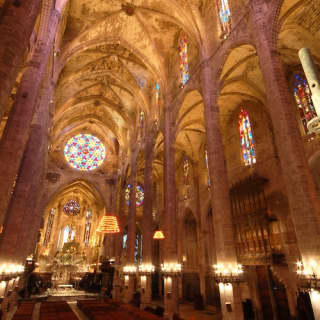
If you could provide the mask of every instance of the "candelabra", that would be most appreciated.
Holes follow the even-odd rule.
[[[310,261],[309,265],[304,266],[303,262],[298,262],[297,265],[297,276],[299,281],[298,282],[300,289],[309,292],[313,290],[320,291],[320,269],[316,262],[314,261]]]
[[[235,265],[229,264],[226,268],[223,264],[219,264],[213,266],[215,274],[215,278],[216,282],[220,284],[221,283],[225,284],[230,283],[237,283],[244,282],[243,271],[243,266],[239,264]]]
[[[136,274],[137,269],[136,266],[132,265],[127,265],[123,267],[123,273],[128,275],[132,274],[130,275]]]
[[[164,276],[180,276],[182,271],[182,265],[178,263],[163,263],[161,266],[161,271]]]
[[[155,266],[151,264],[141,264],[139,267],[139,274],[142,275],[150,275],[150,274],[155,272]]]
[[[13,278],[15,278],[21,275],[24,271],[24,267],[23,265],[13,264],[4,264],[0,265],[0,280],[3,281],[9,280]]]

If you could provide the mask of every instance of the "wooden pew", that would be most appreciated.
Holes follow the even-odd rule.
[[[21,303],[18,308],[12,319],[13,320],[31,320],[32,318],[33,311],[35,306],[35,302],[33,302],[25,301]]]

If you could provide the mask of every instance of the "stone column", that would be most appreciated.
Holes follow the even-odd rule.
[[[47,31],[43,40],[39,40],[32,59],[23,75],[19,89],[13,107],[0,143],[0,174],[1,178],[0,187],[0,226],[2,225],[6,215],[10,201],[12,188],[14,181],[19,169],[30,134],[30,127],[36,108],[40,90],[47,68],[49,57],[52,55],[53,45],[60,15],[57,11],[52,11],[50,19],[47,26]]]
[[[153,175],[152,166],[154,155],[154,147],[153,142],[152,133],[149,133],[146,138],[145,145],[145,157],[144,180],[144,195],[143,218],[142,222],[143,232],[143,244],[142,248],[143,252],[143,264],[153,265],[152,257],[153,239],[153,219],[152,215],[153,203]],[[141,276],[141,285],[142,289],[141,302],[141,308],[144,309],[147,305],[151,303],[152,297],[152,275],[153,274],[149,273]]]
[[[273,46],[273,35],[271,31],[270,25],[266,19],[270,7],[260,0],[251,0],[251,15],[253,26],[256,49],[260,62],[260,66],[263,77],[274,131],[275,143],[277,147],[284,182],[289,205],[290,212],[294,226],[298,245],[305,268],[309,271],[313,260],[320,264],[320,242],[319,211],[319,201],[314,183],[304,153],[303,143],[299,131],[293,104],[292,94],[289,90],[283,66],[279,52]],[[292,273],[296,270],[295,261],[288,261]],[[312,302],[315,308],[317,302]]]
[[[219,80],[207,60],[209,56],[203,52],[202,59],[205,62],[202,67],[201,77],[206,129],[208,160],[211,185],[211,199],[213,223],[215,232],[215,244],[217,263],[226,266],[230,264],[234,267],[237,263],[237,259],[235,245],[229,194],[229,187],[225,161],[224,152],[220,128],[219,109],[217,102],[219,91]],[[243,318],[242,304],[238,285],[223,285],[222,282],[219,286],[223,318],[224,319],[238,320]],[[231,311],[228,311],[227,304],[231,304]]]
[[[9,261],[12,263],[24,263],[27,256],[34,252],[42,217],[44,213],[36,210],[41,196],[41,190],[43,185],[46,166],[46,156],[48,148],[48,140],[47,129],[49,125],[50,118],[49,113],[50,101],[53,93],[54,85],[50,83],[44,87],[44,89],[39,108],[30,131],[30,136],[26,150],[24,154],[15,188],[13,194],[7,217],[6,216],[5,226],[0,245],[0,256],[2,261]]]
[[[40,12],[42,0],[34,0],[30,1],[20,1],[20,6],[14,5],[14,1],[6,1],[2,8],[2,15],[0,18],[0,122],[7,107],[9,97],[13,86],[15,82],[26,52],[30,44],[30,39],[35,23],[37,17]]]
[[[171,110],[170,99],[167,99],[164,111],[164,191],[163,189],[164,197],[164,223],[165,227],[164,229],[165,233],[164,248],[164,263],[178,263],[177,234],[177,229],[176,194],[175,165],[175,120],[173,117]],[[165,278],[164,298],[165,310],[165,318],[173,319],[174,314],[179,314],[179,303],[178,298],[179,294],[178,285],[178,278],[175,276]]]
[[[130,177],[129,182],[131,186],[130,193],[130,199],[128,219],[128,225],[127,248],[127,265],[131,266],[135,265],[135,258],[136,236],[136,185],[137,187],[136,181],[137,165],[136,160],[137,162],[137,150],[133,149],[131,154],[130,165]],[[125,302],[128,303],[130,302],[133,296],[134,290],[134,280],[135,274],[132,274],[128,276],[129,278],[126,286],[125,297]]]

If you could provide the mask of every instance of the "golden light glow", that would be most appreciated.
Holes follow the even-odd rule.
[[[112,214],[107,214],[103,216],[99,224],[97,231],[99,233],[110,234],[119,233],[120,231],[119,224],[116,216]]]
[[[165,239],[165,238],[164,234],[162,230],[159,230],[155,231],[155,232],[153,236],[153,239],[160,240]]]

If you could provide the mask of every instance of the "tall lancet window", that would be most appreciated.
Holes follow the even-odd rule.
[[[47,246],[50,240],[52,229],[54,221],[55,214],[55,210],[53,207],[50,211],[48,218],[48,220],[45,234],[44,241],[44,246]]]
[[[183,163],[184,180],[185,190],[184,199],[186,200],[190,198],[190,162],[188,158],[186,156]]]
[[[188,50],[187,39],[185,35],[182,35],[180,39],[179,49],[180,61],[180,84],[182,88],[185,86],[189,79],[189,74],[188,55]]]
[[[307,127],[307,123],[312,119],[317,116],[312,100],[311,96],[311,92],[309,86],[305,77],[299,74],[296,74],[295,77],[294,81],[294,85],[293,92],[294,90],[294,95],[298,109],[299,114],[304,130],[305,134],[306,134],[310,133]]]
[[[247,111],[242,109],[240,112],[239,117],[239,129],[241,144],[241,148],[243,160],[246,166],[248,166],[256,163],[256,157],[255,146],[252,131],[251,125],[248,113]]]
[[[208,156],[208,152],[209,151],[205,150],[205,160],[207,171],[207,183],[209,189],[211,185],[209,170]]]
[[[89,245],[90,236],[91,228],[92,213],[89,209],[86,213],[85,229],[84,238],[84,242],[86,247],[90,246]]]
[[[69,235],[71,231],[70,227],[68,226],[67,225],[64,229],[63,234],[63,239],[61,248],[63,248],[64,244],[68,242],[69,240]]]
[[[231,17],[231,13],[229,5],[228,0],[217,0],[217,3],[219,18],[221,29],[221,34],[222,38],[227,38],[230,33],[231,29],[232,21]]]

